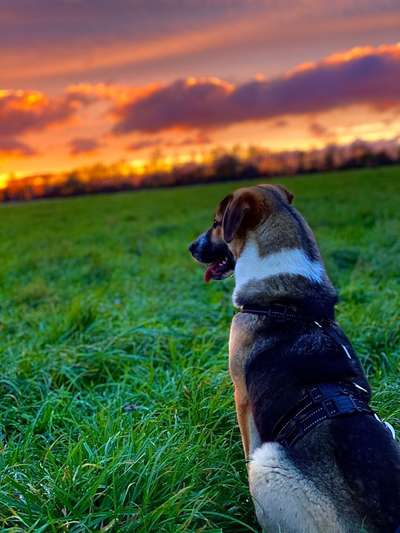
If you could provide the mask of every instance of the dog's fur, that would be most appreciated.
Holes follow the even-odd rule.
[[[333,327],[351,357],[321,329],[301,323],[278,325],[268,317],[247,313],[237,313],[233,319],[229,347],[229,369],[234,384],[236,409],[248,470],[250,489],[260,525],[269,532],[394,532],[400,524],[400,448],[383,424],[373,416],[359,413],[326,420],[309,432],[288,449],[272,440],[272,424],[297,403],[306,386],[326,382],[352,382],[365,389],[370,400],[369,385],[350,343],[338,326]],[[295,305],[300,311],[318,318],[333,319],[337,296],[325,270],[313,233],[301,215],[291,205],[293,197],[283,186],[259,185],[238,190],[224,199],[218,208],[212,228],[200,236],[189,249],[198,261],[210,264],[205,278],[221,279],[234,271],[236,283],[233,298],[234,306],[261,307],[276,302]]]

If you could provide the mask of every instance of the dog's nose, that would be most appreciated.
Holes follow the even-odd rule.
[[[197,242],[195,241],[193,241],[189,246],[188,248],[189,252],[193,255],[195,252],[197,248]]]

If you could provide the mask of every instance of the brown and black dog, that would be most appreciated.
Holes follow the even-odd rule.
[[[223,199],[217,210],[212,227],[191,244],[190,251],[195,259],[208,265],[204,279],[222,279],[234,273],[235,279],[233,302],[240,310],[232,321],[229,348],[229,368],[234,385],[237,416],[248,466],[249,484],[260,525],[268,531],[295,532],[394,532],[400,524],[400,448],[388,428],[369,407],[371,392],[365,375],[350,343],[334,319],[337,296],[324,267],[315,238],[305,220],[291,204],[294,196],[280,185],[258,185],[237,190]]]

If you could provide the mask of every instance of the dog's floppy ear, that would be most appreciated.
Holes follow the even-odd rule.
[[[275,187],[284,195],[287,200],[289,204],[291,204],[294,198],[294,196],[286,187],[282,185],[277,184],[273,186]]]
[[[232,197],[230,203],[227,204],[223,218],[222,224],[223,230],[223,234],[225,242],[230,243],[237,234],[247,214],[251,208],[251,203],[248,195],[241,194],[235,197]]]
[[[220,203],[217,210],[217,217],[219,214],[219,216],[222,220],[226,211],[227,207],[232,200],[233,198],[233,194],[230,194],[225,197],[224,198]]]

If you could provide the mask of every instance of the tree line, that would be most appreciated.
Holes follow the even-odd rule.
[[[0,201],[19,201],[43,198],[62,197],[133,190],[146,188],[165,187],[204,183],[290,175],[356,168],[371,167],[400,163],[400,148],[396,139],[391,141],[380,141],[372,143],[358,140],[348,145],[331,144],[323,148],[306,151],[297,150],[280,152],[270,152],[264,148],[256,147],[241,148],[237,146],[229,150],[217,149],[207,154],[199,161],[194,159],[188,162],[166,166],[164,157],[158,152],[151,157],[143,168],[138,169],[123,161],[110,165],[98,164],[58,174],[40,174],[17,179],[11,177],[4,188],[0,192]]]

